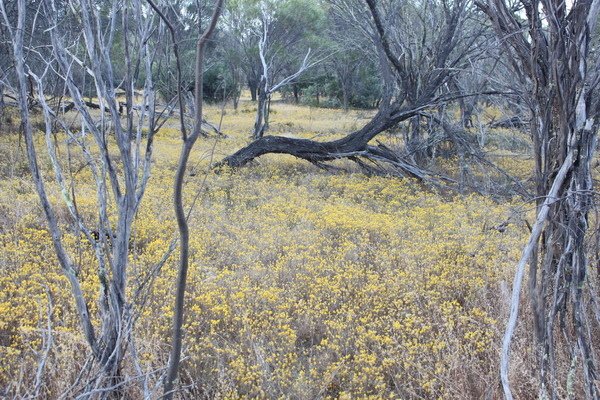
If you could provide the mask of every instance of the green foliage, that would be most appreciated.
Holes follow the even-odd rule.
[[[204,96],[204,100],[210,103],[225,100],[235,96],[239,96],[240,88],[235,76],[230,67],[224,63],[220,62],[211,65],[204,73],[203,90]]]

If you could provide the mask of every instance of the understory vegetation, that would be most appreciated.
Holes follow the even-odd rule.
[[[510,284],[536,205],[507,197],[501,199],[428,187],[412,179],[366,175],[350,162],[340,161],[333,172],[287,156],[265,156],[244,170],[210,169],[210,165],[246,142],[253,123],[252,103],[243,99],[238,112],[226,107],[222,129],[227,135],[202,138],[190,159],[185,201],[195,205],[190,217],[191,263],[181,378],[181,396],[192,398],[376,398],[493,398],[499,393],[498,364],[500,342],[508,311]],[[0,395],[25,397],[36,388],[45,398],[70,397],[84,381],[89,352],[79,326],[67,280],[56,266],[55,255],[19,143],[18,126],[12,125],[11,132],[0,135],[0,360]],[[155,386],[167,359],[177,257],[171,257],[159,273],[153,270],[178,234],[171,205],[172,179],[177,160],[179,134],[174,121],[166,124],[156,136],[155,162],[145,201],[136,216],[130,245],[130,287],[151,278],[151,291],[130,295],[141,311],[129,350],[136,350],[140,365],[123,364],[124,382],[145,379],[145,385]],[[328,140],[361,125],[369,112],[328,110],[273,103],[271,129],[282,135]],[[64,243],[79,259],[81,285],[88,299],[101,297],[93,250],[76,229],[53,181],[47,178],[49,194],[65,233]],[[532,169],[529,148],[517,145],[517,132],[494,128],[486,132],[487,148],[502,167],[526,180]],[[523,344],[532,339],[529,321],[520,325],[513,350],[515,361],[511,373],[515,394],[524,399],[536,391],[535,372],[529,367],[535,358]],[[83,217],[93,222],[97,208],[94,182],[81,159],[73,158],[78,208]],[[458,175],[456,158],[436,159],[437,170],[451,176]],[[59,135],[59,156],[66,157],[70,144]],[[206,110],[209,121],[219,120],[220,106]],[[124,393],[137,398],[138,384],[124,386]],[[98,318],[98,304],[90,303],[92,318]],[[386,134],[385,142],[393,146],[394,134]],[[51,176],[48,159],[41,166]]]

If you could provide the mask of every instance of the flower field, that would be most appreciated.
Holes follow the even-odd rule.
[[[247,141],[253,120],[252,105],[244,102],[238,112],[228,109],[222,120],[227,137],[200,139],[194,154],[186,187],[187,205],[195,204],[190,219],[192,234],[191,265],[184,341],[183,398],[347,399],[362,398],[444,399],[491,398],[498,393],[498,351],[507,311],[510,280],[528,232],[523,220],[531,209],[516,200],[493,201],[483,196],[445,193],[408,179],[365,175],[351,165],[341,164],[342,171],[324,170],[286,156],[267,156],[240,170],[210,170],[207,165],[236,150]],[[35,380],[41,354],[47,353],[43,394],[50,399],[67,392],[88,359],[87,349],[79,327],[68,282],[58,267],[15,127],[13,133],[0,134],[0,360],[0,396],[24,396]],[[135,343],[141,365],[126,364],[125,376],[134,377],[142,371],[153,386],[167,361],[177,257],[175,252],[152,282],[151,290],[140,295],[134,289],[149,276],[176,236],[171,200],[174,171],[179,149],[178,131],[167,124],[156,138],[156,154],[150,184],[136,219],[130,249],[128,300],[142,309],[135,330]],[[271,128],[276,133],[330,139],[362,126],[369,114],[275,104]],[[92,248],[72,225],[59,193],[48,178],[49,187],[69,249],[80,268],[78,272],[89,299],[98,298],[99,283]],[[84,168],[75,175],[78,210],[93,224],[96,217],[95,186]],[[218,122],[220,108],[211,106],[207,119]],[[522,161],[512,164],[516,170],[527,170]],[[136,386],[131,385],[131,397],[137,397]],[[99,306],[92,301],[89,306],[92,313]],[[528,382],[522,381],[514,386],[526,387]],[[503,165],[511,167],[508,157]]]

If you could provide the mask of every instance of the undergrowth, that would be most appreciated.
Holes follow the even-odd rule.
[[[531,208],[517,200],[493,201],[483,196],[440,193],[407,179],[364,175],[350,167],[344,172],[326,171],[285,156],[266,156],[245,169],[208,171],[209,162],[232,152],[248,140],[253,115],[244,102],[240,111],[227,110],[222,129],[229,137],[204,139],[195,151],[186,188],[187,205],[197,198],[192,216],[191,266],[185,330],[182,398],[376,398],[488,398],[498,392],[497,364],[500,339],[507,310],[507,287],[527,233],[523,219]],[[0,335],[0,384],[6,396],[23,396],[32,383],[50,323],[53,339],[44,373],[43,396],[53,399],[68,391],[89,355],[79,328],[67,282],[57,264],[36,195],[27,172],[25,156],[15,144],[18,139],[15,133],[1,136],[0,153],[10,155],[0,160]],[[153,175],[134,227],[130,258],[130,302],[139,301],[133,290],[160,259],[177,233],[171,207],[172,183],[179,145],[175,121],[158,134]],[[171,257],[155,280],[135,328],[135,340],[142,368],[154,385],[167,359],[177,257]],[[348,113],[278,104],[271,123],[276,133],[330,139],[362,125],[368,117],[358,112]],[[50,167],[46,161],[43,165],[65,239],[80,268],[79,273],[88,298],[97,299],[99,288],[92,248],[75,229],[50,177]],[[92,225],[97,218],[93,181],[84,168],[75,176],[79,210]],[[526,388],[534,384],[515,376],[515,387]],[[128,360],[124,368],[128,377],[139,375]],[[209,120],[218,121],[218,107],[209,109]],[[140,395],[135,383],[126,388],[133,397]],[[512,168],[523,172],[523,162],[516,160]],[[99,306],[92,301],[89,305],[93,314]]]

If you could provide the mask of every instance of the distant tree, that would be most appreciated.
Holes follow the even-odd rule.
[[[214,93],[212,100],[232,100],[234,109],[237,110],[243,87],[245,86],[245,76],[242,67],[243,56],[239,51],[237,39],[224,28],[218,34],[217,46],[215,48],[212,57],[215,61],[212,68],[207,71],[207,76],[211,74],[217,79],[212,79],[212,85]],[[207,83],[211,81],[210,76],[205,77]],[[211,96],[205,94],[205,99],[210,100]],[[216,70],[219,72],[212,72]]]
[[[284,77],[279,82],[275,81],[277,64],[275,62],[277,59],[275,55],[269,58],[269,54],[273,44],[271,39],[273,35],[271,33],[273,17],[264,4],[261,11],[262,35],[259,44],[259,56],[262,68],[258,91],[258,99],[256,117],[254,126],[253,137],[256,139],[263,136],[269,126],[270,103],[272,94],[283,87],[292,83],[299,78],[304,71],[311,66],[308,61],[312,50],[309,48],[297,71]]]
[[[234,65],[221,61],[216,61],[221,57],[217,54],[213,54],[212,58],[214,59],[205,73],[204,82],[204,100],[211,103],[232,100],[234,104],[234,108],[237,108],[241,91],[241,79],[239,70]]]
[[[347,111],[350,106],[364,108],[376,108],[382,93],[381,88],[382,84],[377,49],[372,46],[372,38],[370,33],[364,29],[365,23],[359,24],[348,15],[348,9],[344,7],[344,3],[333,2],[328,11],[328,24],[326,32],[328,39],[328,51],[333,55],[326,60],[327,67],[333,74],[333,81],[328,87],[329,91],[328,96],[336,98],[343,109]]]
[[[258,54],[258,42],[260,38],[260,29],[259,25],[260,9],[258,6],[258,0],[230,0],[227,5],[224,11],[222,20],[224,28],[224,43],[220,48],[225,60],[236,68],[241,70],[245,77],[247,86],[250,90],[252,101],[256,101],[257,97],[261,66]]]
[[[322,9],[316,1],[287,0],[283,1],[259,0],[235,0],[230,2],[224,18],[226,32],[229,36],[227,42],[230,48],[226,50],[229,60],[235,60],[246,76],[252,99],[258,101],[256,119],[253,136],[258,137],[262,136],[268,127],[269,113],[269,104],[272,93],[288,85],[294,85],[309,65],[308,52],[323,19]]]

